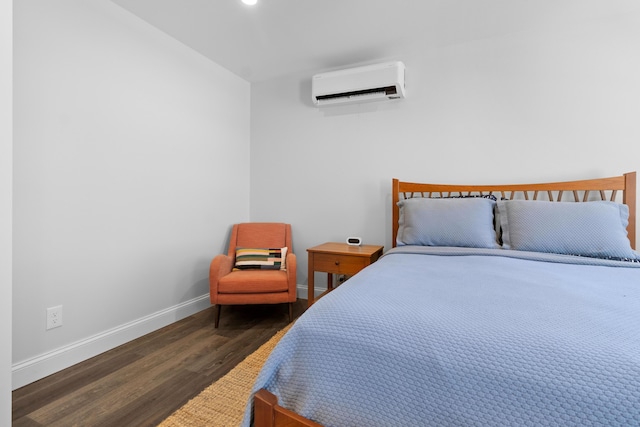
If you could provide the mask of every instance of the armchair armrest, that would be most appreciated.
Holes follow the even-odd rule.
[[[220,254],[213,258],[210,265],[209,275],[210,291],[210,300],[212,304],[216,304],[218,297],[218,286],[220,278],[230,273],[233,267],[233,258],[227,255]]]

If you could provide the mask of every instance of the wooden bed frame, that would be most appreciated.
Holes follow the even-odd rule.
[[[622,192],[622,202],[629,207],[629,223],[627,229],[631,247],[636,249],[636,172],[631,172],[620,176],[598,179],[550,183],[502,185],[454,185],[426,184],[403,182],[393,178],[392,187],[392,240],[394,248],[398,230],[399,209],[397,203],[401,198],[426,197],[444,197],[479,194],[484,195],[492,194],[499,198],[514,199],[585,202],[595,200],[608,200],[615,201]],[[254,427],[322,427],[321,425],[278,405],[277,397],[265,389],[260,389],[254,397]]]

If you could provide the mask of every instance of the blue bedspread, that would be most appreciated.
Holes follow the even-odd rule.
[[[326,426],[411,426],[640,425],[640,271],[639,264],[608,262],[603,265],[580,265],[599,261],[578,259],[576,265],[564,257],[518,253],[504,257],[505,251],[444,249],[447,256],[435,255],[432,248],[396,248],[313,305],[282,339],[259,374],[254,391],[264,387],[278,396],[281,405]],[[242,425],[250,425],[251,402]]]

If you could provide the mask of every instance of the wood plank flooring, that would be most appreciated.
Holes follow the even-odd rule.
[[[223,306],[219,329],[214,329],[214,310],[210,308],[152,333],[14,391],[13,396],[13,427],[89,426],[114,427],[143,426],[155,426],[209,385],[225,374],[288,323],[288,309],[285,304],[271,305]],[[306,300],[298,300],[294,305],[294,316],[298,317],[306,308]]]

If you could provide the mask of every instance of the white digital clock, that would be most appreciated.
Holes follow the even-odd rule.
[[[345,240],[347,244],[357,246],[361,245],[362,241],[363,240],[359,237],[349,237]]]

